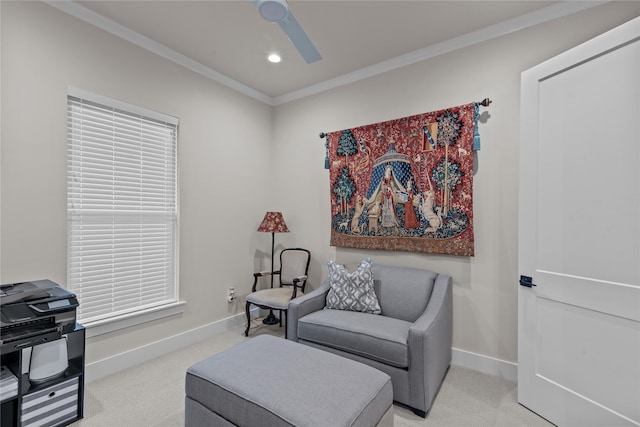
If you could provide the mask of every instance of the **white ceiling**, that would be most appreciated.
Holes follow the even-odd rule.
[[[275,105],[451,51],[588,8],[604,2],[568,1],[398,1],[332,1],[290,0],[289,7],[322,56],[322,60],[311,64],[305,62],[277,24],[266,21],[260,16],[254,3],[248,0],[218,1],[106,1],[100,0],[59,2],[44,0],[53,6],[269,104]],[[278,64],[270,64],[265,57],[271,52],[278,52],[284,60]]]

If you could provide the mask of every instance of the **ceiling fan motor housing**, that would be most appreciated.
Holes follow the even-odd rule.
[[[259,0],[257,5],[260,13],[263,18],[269,21],[274,22],[279,22],[285,19],[288,13],[288,6],[285,0]]]

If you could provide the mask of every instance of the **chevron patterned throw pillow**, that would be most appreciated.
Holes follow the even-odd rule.
[[[374,291],[373,275],[371,267],[372,263],[370,258],[365,258],[354,272],[350,274],[345,266],[337,264],[333,261],[329,261],[328,264],[330,287],[326,300],[326,308],[380,314],[381,310],[377,297]]]

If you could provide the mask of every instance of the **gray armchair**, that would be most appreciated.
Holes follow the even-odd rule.
[[[394,401],[409,407],[421,417],[426,417],[451,362],[452,332],[452,277],[421,269],[373,264],[373,271],[375,292],[382,311],[381,315],[324,308],[330,285],[328,279],[317,289],[290,302],[288,310],[287,335],[288,339],[349,358],[376,368],[388,374],[392,378]]]

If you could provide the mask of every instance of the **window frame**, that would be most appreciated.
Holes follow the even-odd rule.
[[[180,300],[179,287],[179,211],[178,178],[178,155],[177,151],[179,120],[171,116],[76,88],[69,87],[67,93],[67,154],[68,158],[67,171],[67,217],[68,221],[67,240],[68,257],[67,261],[68,271],[67,276],[69,290],[78,294],[81,306],[78,319],[87,329],[87,337],[94,336],[162,318],[183,313],[185,303]],[[115,115],[120,115],[140,121],[142,127],[149,123],[160,122],[168,128],[172,139],[166,149],[171,150],[171,154],[168,158],[172,163],[169,167],[172,174],[167,182],[172,182],[173,188],[169,190],[170,197],[163,200],[173,204],[173,209],[159,208],[158,212],[147,211],[142,205],[136,213],[140,221],[140,228],[143,236],[140,240],[144,240],[144,221],[158,214],[164,218],[169,230],[162,243],[167,245],[172,253],[169,257],[172,261],[169,268],[172,274],[167,283],[158,289],[171,289],[166,300],[148,305],[139,302],[138,306],[119,312],[115,309],[109,314],[87,317],[88,321],[84,321],[80,313],[82,309],[82,288],[78,286],[76,278],[71,277],[74,273],[74,244],[72,240],[74,235],[73,225],[78,223],[77,218],[84,215],[88,218],[95,214],[72,205],[72,200],[78,193],[71,187],[77,188],[77,170],[72,161],[78,143],[77,134],[72,132],[74,118],[71,109],[72,103],[82,101],[92,104],[98,104]],[[111,211],[107,208],[98,215],[118,217],[117,207]],[[137,290],[141,301],[144,297],[144,285]],[[141,255],[146,247],[142,246],[138,251]],[[141,166],[140,177],[144,177],[144,170]],[[141,189],[141,195],[147,194]],[[120,231],[115,231],[116,238]],[[113,198],[118,201],[117,194]],[[143,200],[143,196],[135,200]],[[111,284],[111,289],[117,288]],[[114,193],[119,193],[115,188]]]

